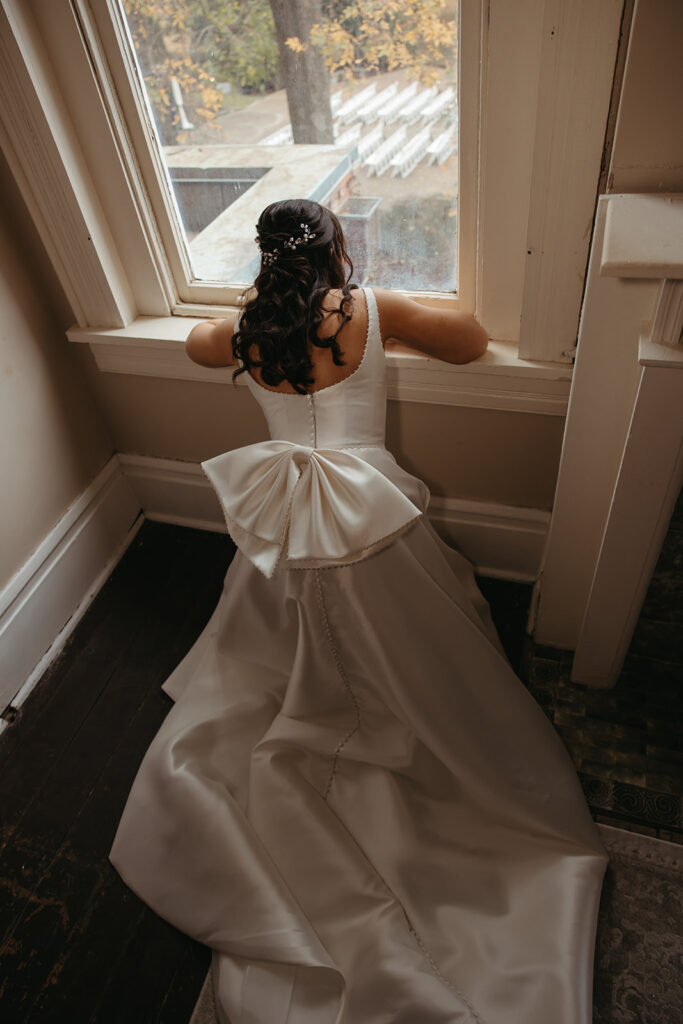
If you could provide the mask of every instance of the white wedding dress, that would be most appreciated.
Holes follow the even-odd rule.
[[[175,702],[140,764],[110,852],[110,860],[128,886],[164,919],[213,949],[214,992],[222,1024],[590,1024],[595,927],[606,858],[569,756],[551,725],[508,664],[468,560],[440,540],[424,515],[430,495],[423,483],[400,468],[384,446],[386,372],[374,294],[366,288],[369,326],[362,362],[348,378],[308,395],[276,393],[245,377],[267,420],[272,440],[219,455],[202,464],[222,504],[230,533],[238,546],[215,611],[195,644],[162,687]]]

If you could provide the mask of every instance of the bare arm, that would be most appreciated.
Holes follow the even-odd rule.
[[[232,339],[236,314],[224,319],[208,320],[196,325],[189,334],[185,345],[187,354],[191,360],[200,365],[208,367],[221,367],[233,364]]]
[[[450,363],[466,363],[478,358],[486,352],[488,345],[488,334],[472,315],[445,309],[436,309],[425,306],[402,294],[382,289],[373,289],[378,305],[381,332],[383,341],[392,338],[425,354]]]

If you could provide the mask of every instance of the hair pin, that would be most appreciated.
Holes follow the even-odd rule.
[[[310,231],[310,226],[306,223],[301,222],[300,227],[303,233],[297,237],[291,236],[284,243],[283,248],[295,251],[298,246],[307,244],[312,240],[316,238],[316,234]],[[271,250],[264,250],[259,241],[259,248],[262,254],[263,262],[269,266],[275,262],[280,254],[279,249],[275,248]]]

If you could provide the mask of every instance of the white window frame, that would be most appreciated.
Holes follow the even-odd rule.
[[[461,0],[460,51],[460,139],[459,296],[429,293],[424,300],[475,312],[493,339],[488,353],[474,364],[455,367],[417,356],[390,355],[395,398],[565,414],[620,28],[624,0]],[[237,296],[219,284],[191,283],[185,238],[172,210],[168,179],[157,148],[149,144],[152,127],[126,42],[127,32],[112,0],[4,0],[0,16],[0,131],[4,150],[78,319],[70,339],[89,342],[102,369],[108,368],[117,349],[119,371],[207,379],[201,368],[185,369],[186,357],[178,343],[190,326],[183,317],[219,315]]]

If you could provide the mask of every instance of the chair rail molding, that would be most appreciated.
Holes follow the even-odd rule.
[[[573,367],[552,362],[519,360],[514,342],[491,342],[486,354],[470,363],[454,365],[421,355],[387,350],[387,395],[392,400],[474,407],[562,416],[566,414]],[[193,362],[187,357],[184,342],[190,330],[199,320],[187,317],[151,317],[139,317],[126,327],[110,329],[83,327],[73,327],[66,333],[70,341],[89,345],[99,371],[189,380],[218,384],[230,384],[235,367],[207,368]],[[244,385],[243,377],[237,377],[237,384]]]
[[[613,195],[600,200],[553,513],[537,589],[538,605],[533,633],[536,642],[575,650],[571,680],[601,687],[612,687],[618,678],[683,479],[683,345],[679,344],[683,327],[683,195]]]

